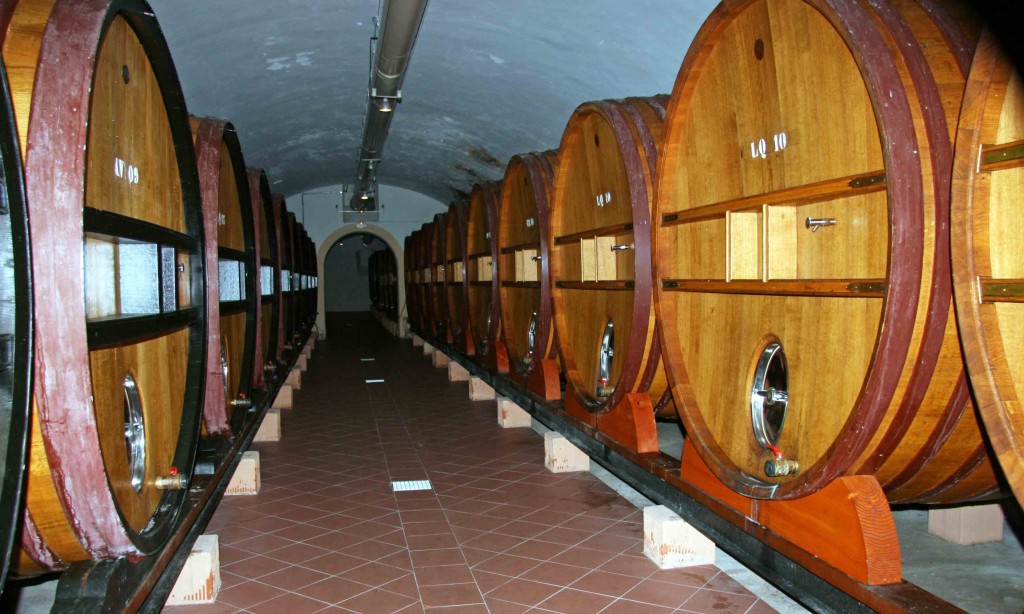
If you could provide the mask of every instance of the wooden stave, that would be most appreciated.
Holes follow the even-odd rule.
[[[452,342],[463,348],[465,353],[471,356],[476,354],[469,328],[467,307],[468,299],[468,286],[465,282],[467,253],[465,239],[468,211],[468,204],[464,202],[453,202],[448,207],[445,220],[445,268],[446,310],[449,333]],[[457,273],[461,273],[462,281],[456,281]]]
[[[288,297],[286,297],[282,282],[284,272],[289,264],[286,257],[287,249],[287,207],[283,195],[272,193],[271,209],[277,243],[274,288],[278,314],[276,327],[272,332],[276,339],[276,353],[273,358],[276,366],[283,366],[287,361],[288,341],[290,322]]]
[[[986,431],[1007,482],[1018,502],[1024,504],[1024,423],[1019,410],[1019,369],[1013,369],[1006,347],[1016,347],[1011,325],[1016,305],[981,301],[979,279],[993,276],[993,254],[1010,250],[1004,236],[992,241],[990,221],[993,176],[997,171],[985,172],[979,168],[982,146],[1006,140],[999,133],[1012,129],[1013,124],[1003,119],[1003,112],[1010,101],[1020,104],[1020,77],[993,34],[987,31],[982,37],[974,57],[958,125],[953,173],[951,228],[952,238],[952,267],[958,324],[973,392]]]
[[[403,240],[403,266],[405,275],[403,281],[406,300],[405,308],[407,321],[412,329],[417,330],[418,308],[416,302],[416,295],[418,291],[415,280],[417,272],[416,261],[416,253],[419,230],[414,230]]]
[[[229,121],[213,118],[192,118],[203,201],[208,296],[219,296],[219,276],[211,272],[217,270],[219,261],[220,172],[222,163],[222,148],[226,149],[230,158],[226,163],[233,166],[238,202],[233,205],[239,210],[245,266],[244,295],[246,304],[244,314],[222,314],[222,300],[206,302],[209,322],[204,425],[208,433],[230,435],[239,433],[245,427],[248,411],[234,412],[231,400],[252,398],[254,355],[255,359],[257,316],[257,305],[260,304],[256,294],[256,254],[255,228],[249,190],[249,179],[235,128]],[[236,334],[228,343],[229,354],[241,359],[229,362],[229,373],[238,373],[225,387],[223,371],[221,369],[221,328],[236,327],[238,315],[244,315],[243,335],[239,341]],[[238,369],[230,369],[231,362],[237,362]]]
[[[518,344],[527,345],[523,341],[528,322],[519,322],[515,316],[516,307],[520,302],[519,297],[513,296],[513,289],[508,288],[501,282],[512,281],[508,277],[514,274],[514,258],[501,253],[502,249],[516,244],[507,238],[511,231],[509,227],[513,212],[513,179],[523,178],[532,192],[532,202],[529,206],[536,219],[538,254],[541,259],[538,276],[540,288],[525,293],[537,314],[537,330],[535,352],[540,358],[554,358],[556,352],[553,341],[552,306],[550,287],[548,244],[550,205],[553,178],[558,165],[557,150],[520,154],[512,157],[506,167],[502,182],[502,190],[499,208],[501,214],[498,225],[498,249],[501,259],[498,265],[502,336],[505,341],[510,369],[522,377],[527,377],[540,361],[536,359],[526,363],[522,352],[517,351]]]
[[[0,311],[0,331],[11,336],[12,352],[9,365],[0,379],[3,391],[0,412],[3,422],[0,443],[0,474],[3,478],[0,494],[0,524],[3,528],[0,535],[0,591],[6,580],[11,554],[19,536],[18,530],[26,470],[31,405],[33,345],[32,288],[28,272],[31,266],[25,189],[21,155],[5,66],[0,62],[0,174],[0,203],[7,212],[0,235],[0,256],[11,265],[5,265],[0,288],[4,299]]]
[[[420,272],[420,303],[421,307],[420,328],[423,334],[427,336],[433,336],[434,307],[432,280],[432,259],[434,235],[434,221],[422,224],[421,231],[420,256],[419,260]]]
[[[490,355],[496,341],[501,340],[501,310],[499,296],[499,277],[497,273],[499,258],[497,238],[498,205],[501,193],[501,180],[473,185],[468,207],[465,244],[467,253],[467,282],[480,265],[475,263],[469,266],[474,254],[486,252],[491,259],[491,286],[479,286],[467,283],[469,330],[477,355],[482,357]]]
[[[430,330],[435,338],[442,342],[450,342],[450,327],[447,314],[447,278],[445,274],[446,234],[446,213],[437,213],[433,219],[431,249],[429,262],[432,270],[432,274],[430,283],[431,309],[432,320],[430,324]]]
[[[23,80],[27,71],[31,96],[60,101],[37,113],[39,105],[33,104],[32,120],[20,136],[41,143],[26,154],[26,173],[44,173],[50,159],[70,158],[60,179],[69,184],[87,179],[83,146],[77,145],[87,133],[87,113],[76,113],[74,122],[52,127],[54,116],[65,104],[91,110],[93,63],[83,69],[73,62],[63,64],[60,70],[52,68],[53,56],[94,61],[102,51],[108,29],[121,28],[144,55],[143,83],[150,68],[169,116],[170,130],[184,207],[183,228],[196,244],[189,276],[191,283],[185,290],[192,307],[200,314],[200,321],[184,329],[189,356],[183,389],[183,421],[170,465],[190,468],[199,436],[201,385],[204,356],[199,348],[205,335],[205,290],[203,277],[201,204],[193,150],[177,76],[165,42],[149,6],[144,1],[120,0],[113,2],[49,3],[41,8],[45,30],[18,32],[39,38],[34,42],[18,41],[38,53],[30,58],[21,55]],[[37,464],[41,467],[29,468],[38,491],[48,490],[59,507],[76,510],[74,524],[49,511],[41,525],[32,518],[31,503],[26,508],[18,573],[35,573],[43,569],[60,569],[73,561],[124,555],[146,555],[159,549],[172,532],[187,491],[182,490],[163,497],[148,526],[137,532],[129,525],[107,483],[101,452],[74,448],[87,447],[97,433],[95,419],[87,409],[91,424],[82,424],[71,442],[54,440],[50,426],[54,412],[66,411],[70,405],[59,401],[60,392],[40,385],[33,401],[37,410],[33,415]],[[72,458],[79,475],[74,479],[49,480],[51,469],[43,448],[61,458]],[[81,237],[83,205],[72,203],[81,197],[81,187],[70,185],[61,192],[60,208],[78,211],[77,235]],[[4,44],[12,41],[8,27],[18,21],[17,11],[29,3],[14,7],[10,2],[0,8]],[[60,367],[63,362],[50,353],[46,361],[65,378],[95,384],[91,375]],[[69,355],[89,346],[74,332],[59,336]],[[43,538],[42,526],[56,526],[65,523],[57,549]],[[43,192],[34,199],[58,208],[50,199],[57,188],[29,187],[29,194]],[[30,480],[28,499],[41,501]],[[37,263],[32,276],[45,278],[42,264]],[[45,228],[33,232],[51,244]],[[148,343],[135,341],[124,347],[140,348]],[[47,138],[46,133],[59,129],[60,138]],[[38,225],[60,226],[59,222],[38,221]],[[39,8],[26,8],[38,20]],[[53,468],[58,475],[65,475],[63,466]],[[49,325],[50,336],[62,326]],[[62,266],[58,270],[85,270],[80,266],[76,269]],[[82,318],[57,318],[69,323]],[[73,310],[79,303],[62,307]],[[45,341],[37,334],[36,345]]]
[[[969,467],[970,483],[954,474],[947,477],[945,482],[930,486],[924,486],[914,482],[923,476],[928,479],[934,479],[917,470],[930,463],[934,466],[942,462],[949,463],[949,447],[945,452],[946,459],[941,458],[943,451],[935,449],[937,440],[939,446],[945,444],[937,430],[925,444],[917,457],[909,459],[906,466],[902,467],[893,462],[886,468],[887,474],[883,476],[876,475],[887,489],[891,500],[905,502],[938,502],[979,498],[994,495],[994,485],[992,480],[991,469],[984,457],[983,445],[979,443],[967,456],[967,461],[962,463],[962,467]],[[764,482],[744,473],[738,474],[736,469],[719,466],[718,458],[726,456],[717,443],[706,441],[707,429],[701,420],[693,420],[692,414],[687,420],[687,430],[695,435],[694,440],[699,443],[698,450],[718,477],[743,494],[768,498],[787,498],[807,494],[822,486],[833,477],[846,473],[871,473],[882,464],[871,458],[869,452],[865,452],[872,437],[864,432],[857,433],[832,446],[833,450],[839,449],[842,453],[833,454],[806,471],[817,472],[818,478],[804,483],[804,487],[777,490],[766,486]],[[855,3],[850,3],[843,9],[861,15],[847,25],[857,36],[864,37],[871,26],[868,25],[873,19],[879,23],[878,28],[883,33],[875,33],[874,51],[877,53],[886,51],[886,42],[883,38],[899,40],[900,35],[904,37],[901,43],[907,43],[905,36],[909,28],[904,23],[902,32],[892,26],[902,18],[892,9],[887,6],[873,6],[882,14],[868,17],[865,8]],[[713,13],[695,41],[683,64],[676,85],[676,90],[686,86],[681,83],[688,69],[700,66],[703,60],[700,56],[701,50],[710,42],[717,41],[720,34],[715,30],[728,20],[730,8],[739,12],[740,8],[752,3],[740,2],[729,6],[721,6]],[[943,306],[941,294],[943,257],[941,245],[934,247],[935,256],[933,263],[935,274],[933,278],[929,320],[936,319],[940,321],[949,311],[948,302]],[[874,395],[874,410],[870,412],[871,420],[881,421],[884,416],[880,416],[881,411],[878,406],[886,393],[880,393],[881,389],[887,386],[890,392],[895,389],[898,382],[893,381],[891,372],[887,384],[881,385],[882,379],[878,378],[863,387],[861,396],[862,400]],[[962,387],[957,387],[949,392],[950,403],[958,398],[965,403],[959,414],[952,414],[957,421],[949,421],[949,430],[967,431],[976,430],[970,423],[969,409],[966,405]],[[929,122],[922,138],[931,138],[929,142],[942,144],[941,137],[943,120],[941,104],[932,104],[930,113],[922,121]],[[956,351],[956,340],[949,337],[949,327],[947,323],[945,338],[941,338],[941,328],[939,343],[932,336],[931,351],[935,353],[944,352],[943,360],[949,370],[953,361],[951,357]],[[685,401],[694,404],[694,399],[684,377],[677,373],[672,376],[675,383],[676,402]],[[674,321],[674,307],[668,307],[662,304],[664,294],[660,282],[656,289],[659,318],[668,321]],[[876,355],[884,356],[899,355],[899,351],[891,349],[903,342],[904,346],[911,344],[909,337],[899,343],[892,343],[892,334],[884,339],[880,337],[878,342],[889,341],[891,347],[882,350],[880,344],[875,347]],[[890,295],[886,306],[887,322],[895,321],[898,310],[893,308],[893,303],[899,301]],[[914,166],[907,162],[905,153],[901,161],[893,151],[888,151],[890,165],[901,164],[905,169]],[[903,246],[913,233],[907,230],[912,224],[904,223],[902,239],[894,241]],[[676,364],[675,370],[682,372],[686,369],[677,365],[681,363],[678,348],[672,347],[670,351]],[[928,164],[935,164],[937,168],[941,168],[941,152],[932,151]],[[902,193],[902,202],[913,202],[912,195],[908,197],[907,186],[900,186]],[[951,54],[956,56],[956,63],[963,64],[960,57],[963,50],[954,45]],[[925,377],[915,371],[911,381],[916,382],[917,390],[922,386],[921,381]],[[827,15],[835,28],[843,31],[846,39],[855,35],[846,33],[843,29],[834,24],[841,19]],[[677,107],[683,108],[686,102],[677,101],[674,93],[670,113]],[[935,194],[936,210],[941,213],[941,189]],[[821,14],[827,13],[824,3],[808,2],[816,7]],[[930,16],[934,19],[937,8],[929,2],[926,11],[933,12]],[[865,61],[863,57],[854,53],[859,66],[863,67]],[[904,251],[904,259],[913,262],[913,253]],[[888,429],[877,438],[884,440],[882,435],[894,433],[894,429]],[[939,186],[942,180],[941,176],[935,175],[935,185]],[[890,285],[904,288],[908,287],[904,278],[903,283]],[[909,188],[910,191],[932,189],[928,185],[924,188]],[[903,408],[904,412],[910,412],[909,403],[904,403]],[[917,79],[921,74],[914,74],[904,79]],[[908,10],[906,4],[899,8],[900,12]],[[911,39],[910,44],[916,50],[918,45]],[[660,187],[664,190],[664,180],[659,179]],[[884,88],[876,84],[875,89],[881,92]],[[909,109],[909,103],[904,98],[903,105]],[[872,449],[877,449],[880,443],[876,441]],[[905,56],[901,56],[901,61],[909,62]],[[687,84],[690,89],[686,95],[696,86]],[[915,85],[920,86],[925,85],[915,80]],[[853,452],[857,450],[863,452],[859,456]],[[912,172],[903,176],[915,176]],[[894,112],[889,109],[890,119]],[[928,345],[927,339],[920,344]],[[893,80],[891,74],[889,79],[890,85]],[[901,313],[901,317],[906,318],[906,313]],[[948,22],[938,27],[948,26]],[[962,444],[966,447],[971,448],[969,444]],[[659,202],[659,214],[662,206]],[[905,54],[913,53],[903,50]],[[911,115],[908,109],[906,116]],[[692,410],[690,414],[700,410]],[[897,85],[901,81],[896,79]],[[895,454],[890,460],[896,458]],[[904,96],[900,91],[899,96]]]
[[[582,407],[594,413],[604,413],[617,406],[628,393],[649,392],[658,414],[669,415],[673,413],[667,379],[662,366],[653,301],[651,248],[650,235],[657,153],[668,95],[654,97],[586,102],[576,108],[564,131],[558,155],[559,163],[554,179],[549,250],[551,254],[551,289],[554,306],[555,343],[565,368],[567,387]],[[571,154],[583,138],[579,133],[588,116],[600,117],[610,127],[623,164],[631,213],[621,221],[632,225],[634,263],[633,288],[629,307],[608,307],[608,311],[615,311],[613,321],[631,321],[631,327],[624,344],[617,344],[617,355],[625,348],[625,360],[615,361],[620,364],[612,395],[600,400],[586,389],[575,358],[569,315],[578,316],[577,301],[589,299],[590,292],[578,293],[558,287],[558,282],[568,278],[565,259],[554,240],[577,210],[568,210],[566,203],[570,196],[568,182],[573,169]],[[578,345],[598,347],[601,340],[600,334],[578,340]],[[571,315],[566,303],[569,294],[575,294]],[[589,150],[589,141],[583,146]]]
[[[255,263],[254,292],[257,298],[255,311],[256,317],[252,379],[254,388],[262,390],[266,388],[266,367],[276,352],[276,337],[270,334],[270,330],[276,330],[277,311],[273,293],[267,296],[262,295],[263,266],[274,268],[276,248],[276,236],[272,226],[268,225],[268,221],[272,223],[272,218],[266,214],[272,198],[268,180],[264,171],[258,168],[248,168],[247,173],[254,230],[254,258]]]
[[[283,247],[282,276],[282,292],[285,309],[284,346],[289,355],[293,350],[298,336],[299,311],[298,296],[294,283],[296,271],[298,264],[298,257],[296,248],[297,236],[296,220],[294,212],[288,211],[285,202],[282,198]]]

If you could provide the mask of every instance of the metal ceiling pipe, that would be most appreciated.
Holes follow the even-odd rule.
[[[401,99],[401,89],[428,0],[384,0],[381,15],[381,24],[370,82],[370,88],[352,203],[352,208],[366,210],[375,208],[375,193],[373,199],[362,199],[360,195],[370,193],[374,189],[376,166],[381,159],[383,148],[394,112],[394,107]]]

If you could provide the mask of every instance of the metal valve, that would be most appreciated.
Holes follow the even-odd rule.
[[[272,373],[277,369],[277,365],[272,362],[268,362],[268,363],[264,365],[264,372],[267,373]]]
[[[246,409],[252,407],[252,400],[246,397],[242,396],[229,402],[233,408],[239,408]]]
[[[534,261],[541,261],[542,259],[542,257],[538,255],[539,256],[533,256],[532,259]]]
[[[623,251],[629,249],[635,249],[635,245],[632,243],[628,244],[612,245],[610,249],[612,252]]]
[[[816,232],[820,228],[837,224],[837,220],[834,218],[819,218],[807,217],[805,221],[805,228],[811,229],[812,232]]]
[[[160,490],[181,490],[187,488],[188,479],[186,475],[179,472],[177,468],[173,466],[169,468],[169,475],[161,476],[157,476],[154,480],[154,487]]]
[[[799,469],[799,465],[798,461],[782,458],[775,458],[765,462],[765,474],[769,477],[782,477],[795,474]]]

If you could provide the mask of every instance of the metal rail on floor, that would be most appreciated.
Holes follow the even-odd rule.
[[[547,427],[560,433],[589,456],[649,499],[672,510],[712,540],[717,546],[763,578],[812,611],[849,612],[891,611],[896,612],[958,612],[962,610],[910,582],[879,586],[864,585],[830,567],[814,564],[812,556],[800,561],[773,548],[715,510],[669,483],[663,476],[671,472],[680,473],[680,461],[663,453],[636,453],[564,414],[561,401],[545,401],[503,376],[489,371],[453,346],[427,336],[419,336],[492,387],[500,395],[510,399]]]
[[[264,391],[254,394],[252,408],[255,414],[240,435],[232,439],[209,437],[201,441],[187,499],[182,510],[182,521],[165,548],[156,554],[133,561],[125,557],[87,561],[74,564],[60,576],[52,612],[133,612],[156,613],[161,611],[197,539],[205,530],[217,507],[244,452],[249,448],[266,413],[270,408],[288,374],[294,366],[301,352],[294,352],[289,362],[277,370]],[[311,335],[308,331],[296,348],[303,348]]]

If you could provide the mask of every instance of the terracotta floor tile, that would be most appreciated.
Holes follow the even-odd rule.
[[[603,571],[633,576],[644,579],[660,569],[649,559],[645,556],[636,556],[629,554],[619,554],[598,568]]]
[[[377,587],[409,574],[408,572],[402,569],[381,563],[372,562],[342,573],[338,575],[344,578],[367,585]]]
[[[403,549],[391,555],[379,559],[378,562],[409,571],[413,570],[411,559],[408,551]]]
[[[234,547],[256,554],[265,554],[271,551],[295,544],[295,542],[291,540],[271,534],[263,534],[236,543]]]
[[[254,614],[278,614],[286,611],[289,614],[311,614],[323,610],[329,604],[300,595],[292,593],[288,593],[248,608],[248,611]]]
[[[597,534],[577,544],[581,547],[612,552],[617,554],[623,552],[632,547],[638,546],[637,540],[630,538],[611,535]]]
[[[456,564],[454,565],[445,565],[424,567],[415,569],[415,580],[421,586],[426,586],[452,584],[467,583],[476,582],[475,578],[468,565],[464,564]]]
[[[489,614],[490,610],[482,603],[476,604],[450,606],[441,606],[428,608],[426,611],[430,614]],[[404,611],[400,614],[405,614]]]
[[[615,599],[607,596],[571,589],[565,589],[553,595],[536,606],[539,608],[549,611],[567,614],[590,614],[599,612]]]
[[[520,543],[505,551],[506,553],[540,560],[547,560],[557,556],[566,551],[566,546],[549,542],[545,542],[536,540],[528,540]]]
[[[747,614],[775,614],[777,611],[767,603],[761,600],[757,600],[747,611]]]
[[[671,608],[627,600],[620,599],[615,601],[601,612],[601,614],[670,614],[675,611]]]
[[[218,601],[244,609],[252,607],[260,603],[285,594],[285,590],[254,581],[250,581],[220,592],[218,596]]]
[[[661,582],[647,579],[623,595],[622,598],[630,600],[648,603],[667,607],[676,608],[683,604],[683,602],[690,598],[697,589],[683,585]]]
[[[446,522],[430,521],[432,522],[422,522],[403,524],[403,529],[407,536],[443,534],[448,534],[452,532],[452,527]]]
[[[750,595],[749,591],[725,573],[721,571],[715,575],[701,588],[734,593],[745,595]]]
[[[357,612],[368,614],[382,614],[396,612],[411,605],[417,601],[408,597],[379,589],[373,589],[362,594],[339,603],[341,607]]]
[[[484,533],[479,536],[461,543],[465,546],[486,550],[494,552],[502,552],[523,542],[524,538],[496,533]]]
[[[326,579],[331,576],[324,573],[300,566],[293,566],[259,577],[261,582],[287,590],[294,591],[310,584]]]
[[[330,552],[329,550],[304,543],[293,543],[292,545],[269,552],[266,556],[294,564],[298,564],[324,555]]]
[[[475,604],[483,604],[483,599],[475,583],[465,583],[461,584],[455,584],[428,586],[420,586],[421,601],[424,607],[428,609],[433,607]]]
[[[570,585],[592,571],[588,568],[580,567],[549,562],[545,562],[523,573],[520,577],[526,579],[544,583],[553,584],[564,587]]]
[[[529,606],[533,606],[538,604],[563,588],[562,587],[519,579],[512,579],[507,583],[488,593],[488,597]]]
[[[719,570],[715,566],[706,565],[679,569],[657,570],[648,578],[654,580],[685,585],[698,588],[702,587],[710,580],[718,574]]]
[[[348,599],[371,589],[372,587],[340,577],[334,576],[302,588],[296,592],[308,597],[328,603],[336,603]]]
[[[566,549],[563,553],[549,559],[554,562],[596,569],[607,562],[616,555],[610,552],[576,547]]]
[[[699,589],[679,607],[682,610],[696,612],[714,612],[718,614],[738,614],[746,612],[758,599],[754,596],[704,589]]]
[[[546,525],[516,520],[494,529],[494,532],[506,535],[514,536],[526,539],[533,538],[542,533],[546,532],[551,528]]]
[[[598,571],[593,571],[571,585],[575,589],[603,594],[613,597],[619,597],[640,583],[640,580],[634,577]]]
[[[445,565],[465,564],[465,559],[460,549],[456,548],[413,551],[410,554],[414,568]]]
[[[415,576],[411,572],[407,574],[389,582],[383,584],[378,588],[419,600],[419,587]]]
[[[419,510],[403,511],[399,513],[403,523],[416,522],[426,522],[430,521],[437,522],[447,522],[447,518],[444,511],[440,509],[428,509],[424,510]]]
[[[164,606],[162,612],[169,614],[235,614],[241,611],[240,608],[224,603],[217,602],[210,604],[201,604],[178,606]]]
[[[533,537],[542,541],[546,541],[570,546],[574,546],[594,536],[592,533],[578,530],[563,526],[559,526],[548,530]]]
[[[474,569],[514,577],[519,575],[540,564],[537,560],[505,554],[499,554],[478,565],[474,565]]]
[[[371,540],[367,540],[359,544],[340,550],[341,553],[346,554],[367,560],[375,560],[404,550],[392,545]]]
[[[410,551],[444,548],[457,548],[460,544],[453,534],[439,534],[435,535],[428,535],[410,536],[406,538],[408,547]]]
[[[521,614],[532,608],[527,606],[502,600],[486,597],[485,601],[491,614]]]
[[[263,555],[257,555],[229,565],[223,565],[225,570],[242,577],[249,579],[254,579],[275,572],[279,571],[290,566],[288,562],[283,561]]]
[[[301,565],[308,568],[328,574],[334,575],[345,572],[365,564],[367,560],[335,552],[331,553],[312,559],[305,561]]]

